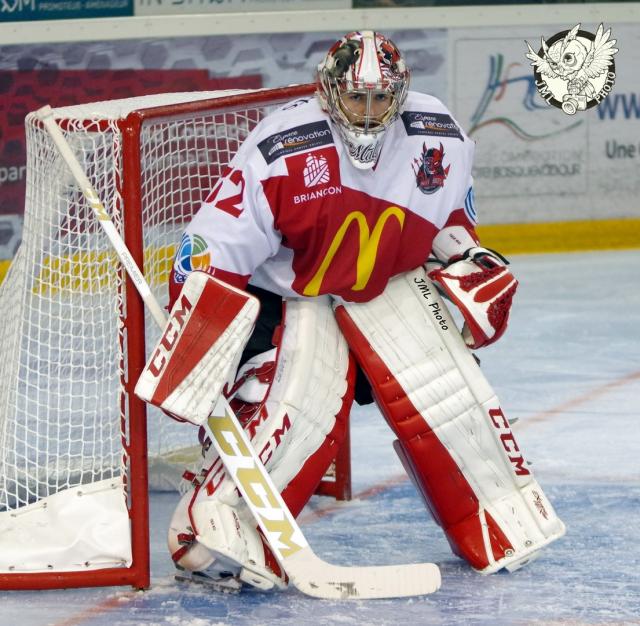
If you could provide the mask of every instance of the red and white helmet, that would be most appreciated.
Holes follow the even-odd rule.
[[[393,42],[381,34],[373,31],[350,32],[334,44],[318,67],[317,77],[319,102],[336,124],[354,166],[360,169],[373,168],[379,155],[386,130],[398,117],[406,97],[409,84],[410,74],[398,49]],[[363,107],[356,115],[346,102],[345,94],[352,98],[354,93],[362,100]],[[382,111],[376,103],[376,99],[385,103]]]

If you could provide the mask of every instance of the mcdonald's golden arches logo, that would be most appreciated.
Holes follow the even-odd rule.
[[[361,291],[365,289],[370,279],[376,262],[379,244],[386,222],[392,217],[396,218],[402,231],[404,225],[405,213],[400,207],[392,206],[384,210],[378,218],[372,230],[370,230],[366,217],[361,211],[352,211],[347,215],[333,238],[329,247],[318,269],[303,291],[304,296],[315,296],[319,295],[322,283],[327,272],[344,239],[351,224],[356,221],[359,231],[359,246],[356,267],[356,283],[350,288],[354,291]]]

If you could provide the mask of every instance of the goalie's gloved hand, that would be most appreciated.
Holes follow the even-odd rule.
[[[506,329],[511,305],[518,283],[507,267],[508,261],[497,252],[481,247],[469,248],[461,257],[455,257],[442,267],[427,263],[428,275],[458,307],[465,320],[462,335],[467,345],[473,349],[488,345],[500,338]]]

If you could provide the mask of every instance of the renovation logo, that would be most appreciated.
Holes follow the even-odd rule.
[[[525,56],[532,61],[536,86],[542,98],[550,104],[561,109],[567,114],[571,115],[598,105],[611,92],[615,79],[615,64],[613,58],[618,51],[615,39],[611,39],[611,28],[605,32],[601,23],[595,35],[586,31],[580,30],[580,23],[573,28],[556,34],[546,41],[541,37],[541,49],[536,54],[527,41],[528,52]]]
[[[323,120],[284,130],[268,137],[258,144],[258,148],[262,154],[267,164],[271,164],[281,157],[303,151],[310,150],[317,147],[332,144],[333,140],[330,128],[327,122]]]

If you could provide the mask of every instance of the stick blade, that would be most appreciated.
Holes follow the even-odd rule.
[[[313,553],[310,548],[305,548],[286,558],[284,564],[291,583],[300,591],[311,596],[326,599],[356,599],[395,598],[430,594],[438,590],[441,584],[441,578],[438,566],[432,563],[426,563],[365,567],[343,567],[330,564],[322,560]]]

